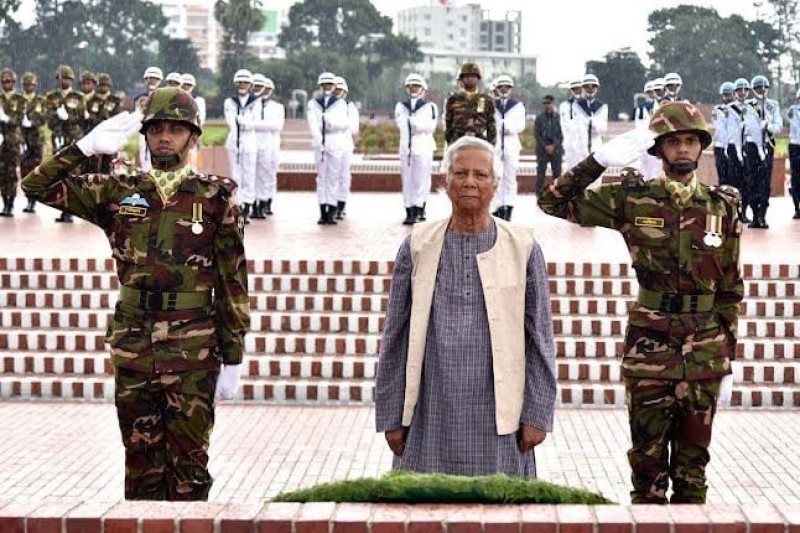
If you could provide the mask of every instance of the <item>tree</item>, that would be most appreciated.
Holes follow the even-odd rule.
[[[223,37],[221,45],[221,55],[219,67],[218,85],[222,96],[231,91],[233,77],[236,70],[252,64],[255,59],[247,51],[249,39],[249,34],[260,29],[264,21],[263,15],[260,10],[262,4],[261,0],[216,0],[214,7],[214,16],[223,28]]]
[[[798,40],[800,40],[800,28],[798,28],[798,0],[767,0],[774,10],[774,23],[773,27],[777,33],[777,42],[780,56],[787,57],[790,75],[795,85],[800,84],[800,54],[798,50]],[[779,56],[776,62],[779,80],[782,73],[782,63]]]
[[[634,106],[633,96],[642,90],[645,79],[645,68],[636,52],[627,47],[606,54],[604,61],[589,61],[586,65],[586,72],[593,73],[598,76],[601,83],[600,99],[609,106],[609,117],[613,119],[617,117],[619,113],[626,113],[630,114]]]
[[[200,70],[200,64],[197,52],[193,45],[189,39],[184,39],[164,38],[159,47],[161,57],[159,64],[163,65],[165,74],[168,72],[192,73],[196,75]]]
[[[682,77],[687,97],[694,101],[711,102],[718,100],[718,88],[720,83],[742,77],[750,78],[754,74],[768,71],[769,54],[775,49],[774,32],[770,32],[757,22],[749,22],[736,15],[726,18],[721,17],[716,10],[697,6],[682,5],[674,8],[662,9],[652,12],[648,19],[649,25],[648,29],[653,35],[649,41],[653,49],[650,55],[653,62],[650,73],[653,78],[666,72],[678,72]]]
[[[0,22],[4,22],[8,21],[9,17],[19,8],[21,0],[0,0]]]

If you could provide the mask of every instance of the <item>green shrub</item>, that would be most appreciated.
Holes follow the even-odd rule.
[[[470,477],[439,474],[421,474],[403,471],[392,471],[379,478],[364,478],[317,485],[309,488],[277,495],[273,501],[280,502],[305,502],[412,503],[494,503],[516,504],[529,503],[552,504],[608,504],[612,502],[600,495],[585,490],[561,486],[537,479],[528,479],[499,475]]]

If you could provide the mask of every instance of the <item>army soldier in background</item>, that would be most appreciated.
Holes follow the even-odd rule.
[[[272,207],[272,202],[277,192],[277,175],[281,140],[280,135],[285,123],[285,109],[283,105],[272,98],[275,85],[273,81],[262,74],[253,74],[254,95],[259,96],[255,106],[256,121],[255,125],[257,146],[256,153],[256,171],[255,190],[256,200],[253,210],[253,218],[261,219],[273,214]]]
[[[433,156],[436,146],[434,135],[439,117],[439,111],[435,103],[425,100],[426,82],[420,74],[412,73],[405,78],[404,84],[408,98],[397,103],[395,107],[395,120],[400,133],[399,152],[402,187],[406,216],[403,225],[411,225],[422,220],[423,212],[431,186],[431,175]]]
[[[731,82],[724,82],[720,87],[719,92],[721,100],[719,104],[715,105],[712,111],[712,120],[714,128],[713,137],[715,164],[718,176],[718,184],[723,185],[736,185],[730,181],[728,174],[729,164],[727,160],[728,134],[727,130],[728,122],[729,104],[734,100],[734,84]]]
[[[524,104],[511,96],[515,83],[509,75],[501,75],[495,79],[494,84],[498,97],[494,100],[495,114],[495,120],[497,132],[496,152],[503,166],[503,174],[499,181],[495,197],[496,208],[493,215],[510,222],[518,190],[517,175],[519,167],[519,158],[521,150],[520,134],[524,131],[526,123],[526,113]]]
[[[111,92],[112,86],[112,82],[109,74],[101,72],[98,76],[98,85],[92,96],[87,102],[87,107],[88,117],[86,123],[86,129],[87,133],[103,121],[106,120],[122,111],[120,98]],[[101,154],[87,161],[86,172],[104,173],[105,174],[111,173],[114,155]]]
[[[26,100],[26,106],[21,125],[24,152],[22,154],[20,164],[20,173],[23,177],[33,170],[42,161],[44,145],[44,135],[43,128],[47,120],[47,104],[45,96],[37,94],[36,90],[37,84],[37,77],[31,72],[27,72],[22,75],[23,95]],[[35,199],[28,197],[28,204],[22,211],[29,213],[35,213]]]
[[[53,154],[66,145],[74,143],[83,136],[86,111],[84,96],[81,92],[72,88],[74,73],[71,67],[64,65],[58,67],[56,75],[59,85],[59,89],[50,92],[46,95],[48,111],[48,125],[52,132]],[[72,215],[63,210],[56,222],[72,223]]]
[[[165,88],[156,90],[147,101],[144,114],[124,112],[98,125],[88,136],[61,149],[24,179],[23,190],[37,200],[85,219],[105,230],[116,262],[121,292],[107,331],[115,377],[115,401],[125,453],[125,498],[139,500],[206,500],[213,481],[207,469],[209,440],[214,418],[214,401],[235,397],[244,347],[244,336],[249,327],[249,303],[243,234],[235,183],[229,179],[192,173],[188,163],[189,148],[202,132],[197,123],[197,109],[191,96],[181,89]],[[72,174],[90,156],[116,153],[137,129],[145,134],[152,156],[153,170],[132,175]]]
[[[460,91],[450,94],[445,103],[444,119],[445,125],[445,140],[448,145],[465,135],[478,137],[494,144],[496,140],[496,131],[494,102],[492,97],[479,91],[479,85],[481,78],[480,68],[477,64],[468,62],[461,65],[458,80],[462,87]]]
[[[788,152],[789,152],[791,179],[790,193],[794,207],[794,212],[793,219],[800,219],[800,89],[797,90],[795,98],[797,103],[789,107],[787,114],[790,128]]]
[[[0,81],[2,88],[0,95],[0,135],[2,135],[2,143],[0,147],[0,194],[3,200],[3,209],[0,216],[12,217],[18,182],[17,168],[20,162],[20,148],[23,141],[20,128],[22,119],[26,109],[26,100],[15,88],[17,79],[15,71],[9,68],[4,68],[0,73]]]
[[[771,179],[774,162],[774,156],[775,136],[782,132],[783,120],[778,102],[767,97],[769,86],[769,80],[764,75],[757,75],[752,79],[751,84],[754,97],[748,103],[754,112],[747,115],[754,120],[745,120],[746,150],[746,166],[745,171],[750,173],[751,183],[751,204],[754,216],[748,228],[765,229],[769,228],[766,217],[771,191]]]
[[[705,469],[710,457],[708,451],[719,396],[726,402],[732,377],[725,378],[726,394],[720,394],[722,378],[731,375],[731,361],[736,354],[738,312],[745,291],[738,260],[742,227],[738,212],[739,192],[730,186],[707,186],[697,176],[696,168],[703,148],[711,144],[711,135],[700,110],[685,102],[663,103],[652,118],[649,133],[636,128],[604,145],[549,186],[538,200],[545,213],[587,226],[602,226],[620,231],[628,247],[639,284],[638,300],[630,310],[623,350],[622,373],[626,389],[632,445],[628,455],[632,471],[632,503],[666,503],[670,477],[672,481],[671,503],[704,504],[707,490]],[[662,176],[647,183],[634,168],[623,171],[623,183],[602,185],[594,190],[586,190],[609,166],[623,166],[638,159],[644,149],[663,159]]]
[[[83,93],[85,101],[88,102],[94,95],[95,90],[97,86],[98,81],[96,76],[93,72],[89,71],[84,71],[81,75],[80,82],[81,92]]]

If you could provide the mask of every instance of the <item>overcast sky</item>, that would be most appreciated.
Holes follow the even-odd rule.
[[[758,10],[751,0],[643,0],[451,0],[452,5],[464,5],[468,3],[479,3],[492,10],[493,16],[501,18],[506,10],[522,10],[522,52],[538,56],[538,75],[540,83],[547,85],[563,82],[582,75],[586,61],[603,58],[607,52],[629,46],[639,53],[645,66],[649,65],[648,50],[647,17],[653,10],[690,3],[714,8],[724,17],[736,12],[746,19],[756,19]],[[434,3],[439,0],[370,0],[381,12],[394,17],[398,10]],[[265,8],[285,9],[298,0],[261,0]],[[23,0],[21,13],[31,13],[35,0]],[[767,2],[762,0],[761,15],[766,15]],[[214,0],[188,0],[194,2],[201,1],[213,6]]]

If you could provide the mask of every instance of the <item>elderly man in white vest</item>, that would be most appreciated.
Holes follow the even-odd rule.
[[[555,358],[546,262],[532,231],[491,216],[490,205],[503,169],[492,144],[478,138],[464,136],[449,147],[444,157],[447,193],[453,207],[449,219],[415,225],[412,233],[401,245],[396,260],[378,367],[376,389],[376,428],[384,434],[394,457],[394,469],[467,475],[503,474],[533,478],[536,474],[534,450],[552,429],[556,392]]]

